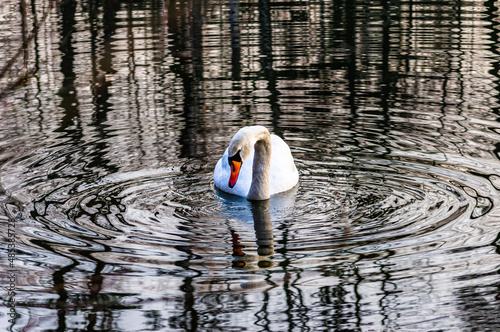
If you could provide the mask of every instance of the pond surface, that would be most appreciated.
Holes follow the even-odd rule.
[[[2,300],[0,327],[9,330],[74,330],[375,331],[484,331],[500,329],[500,95],[499,12],[494,1],[271,1],[265,0],[145,1],[27,1],[25,10],[19,10],[19,1],[9,0],[0,4],[0,55],[4,60],[0,81],[0,208]],[[263,124],[289,144],[300,174],[299,187],[260,203],[221,194],[213,186],[213,169],[233,135],[241,126]]]

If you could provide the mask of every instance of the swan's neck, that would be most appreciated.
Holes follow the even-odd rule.
[[[253,200],[264,200],[270,198],[270,174],[271,152],[271,137],[267,129],[256,134],[256,142],[254,146],[254,150],[255,150],[252,173],[252,183],[246,199]]]

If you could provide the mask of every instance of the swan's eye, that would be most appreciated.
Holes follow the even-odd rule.
[[[239,150],[232,156],[228,157],[228,161],[230,165],[231,165],[233,161],[241,163],[242,162],[241,155],[240,156],[241,149]]]

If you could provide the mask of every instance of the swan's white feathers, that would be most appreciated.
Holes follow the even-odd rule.
[[[247,197],[249,191],[252,183],[252,171],[254,155],[254,150],[255,138],[249,137],[250,129],[244,129],[249,127],[244,127],[234,136],[231,142],[238,142],[238,144],[230,144],[224,153],[221,159],[217,162],[214,173],[214,182],[217,187],[223,191],[240,196]],[[285,191],[294,187],[298,181],[298,173],[289,147],[281,138],[275,135],[271,134],[271,160],[269,186],[270,186],[270,195]],[[228,157],[235,154],[240,148],[243,161],[238,179],[234,188],[229,188],[228,183],[231,171],[228,162]]]

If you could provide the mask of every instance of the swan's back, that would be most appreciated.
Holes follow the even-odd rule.
[[[271,137],[272,150],[271,157],[270,180],[270,195],[288,190],[294,187],[298,181],[298,172],[295,165],[294,160],[289,147],[280,137],[272,134]]]

